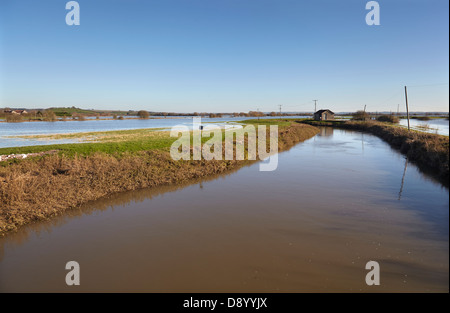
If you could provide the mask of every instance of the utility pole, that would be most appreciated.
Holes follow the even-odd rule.
[[[260,119],[259,108],[257,108],[258,121]]]
[[[397,109],[397,116],[399,116],[399,108],[400,104],[398,104]]]
[[[280,118],[281,120],[281,113],[282,105],[280,104],[279,106]]]
[[[315,104],[315,108],[314,113],[317,112],[317,106],[316,105],[318,100],[313,100]]]
[[[405,92],[406,107],[407,113],[408,129],[409,132],[410,130],[410,125],[409,110],[408,103],[407,90],[407,86],[404,86]]]

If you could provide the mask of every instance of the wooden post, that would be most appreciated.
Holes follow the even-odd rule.
[[[405,90],[405,97],[406,103],[407,119],[408,127],[408,131],[410,131],[410,125],[409,110],[408,102],[407,91],[407,86],[404,86]]]

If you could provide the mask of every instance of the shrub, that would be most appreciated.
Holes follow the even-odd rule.
[[[5,115],[6,122],[21,122],[22,120],[22,119],[21,115],[17,114],[14,114],[10,113]]]
[[[370,119],[370,115],[367,112],[363,111],[358,111],[351,116],[353,116],[352,119],[355,120],[364,120],[362,121],[368,120]]]
[[[395,123],[399,123],[399,118],[397,116],[391,115],[382,115],[378,117],[377,120],[381,122]]]
[[[137,115],[140,117],[138,118],[147,119],[148,119],[150,115],[148,111],[142,110],[140,110]]]
[[[45,110],[43,114],[43,117],[44,121],[52,121],[52,122],[57,120],[57,117],[55,113],[51,110]]]

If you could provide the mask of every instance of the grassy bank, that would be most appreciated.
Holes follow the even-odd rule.
[[[146,130],[110,132],[90,134],[101,141],[93,143],[88,143],[0,149],[0,153],[26,153],[59,150],[56,154],[45,155],[28,159],[0,162],[0,236],[32,222],[46,219],[62,214],[67,210],[93,200],[118,192],[163,185],[185,183],[195,179],[221,173],[238,168],[253,161],[220,160],[200,161],[185,160],[174,161],[169,154],[170,145],[177,138],[171,138],[168,132],[157,132]],[[282,121],[279,125],[279,151],[285,150],[297,143],[318,134],[318,128],[289,121]]]
[[[406,128],[397,126],[393,124],[376,122],[371,121],[367,122],[345,121],[304,121],[302,122],[317,126],[328,126],[366,132],[376,135],[407,156],[409,160],[415,162],[422,170],[431,174],[440,180],[442,184],[448,186],[449,174],[449,137],[445,136],[417,131],[408,131]]]

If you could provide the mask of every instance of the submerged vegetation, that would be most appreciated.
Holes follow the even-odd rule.
[[[43,155],[25,159],[0,162],[0,235],[26,224],[60,215],[66,210],[96,199],[118,192],[163,185],[177,184],[238,168],[253,161],[219,160],[187,160],[173,161],[168,150],[175,139],[170,136],[168,132],[157,132],[153,130],[130,130],[126,131],[87,133],[83,135],[95,138],[98,142],[91,143],[71,144],[0,149],[0,154],[41,152],[51,150],[58,150],[58,153]],[[311,138],[320,131],[315,127],[286,120],[275,122],[271,120],[270,123],[278,123],[279,129],[278,147],[280,151],[288,149],[298,142]],[[261,121],[248,121],[248,123],[265,123]],[[80,136],[67,134],[62,136]]]

